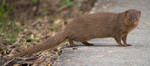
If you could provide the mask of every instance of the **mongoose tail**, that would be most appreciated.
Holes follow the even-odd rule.
[[[53,37],[48,39],[42,43],[36,45],[28,48],[28,49],[19,53],[13,56],[16,57],[28,55],[32,55],[34,53],[44,50],[52,48],[54,48],[54,47],[59,45],[60,44],[67,38],[67,34],[65,34],[65,31],[61,31],[63,32],[58,33],[54,36]]]

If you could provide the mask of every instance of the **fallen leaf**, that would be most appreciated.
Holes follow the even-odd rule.
[[[72,48],[73,50],[77,50],[77,48]]]
[[[51,66],[49,63],[47,66]]]
[[[18,26],[21,26],[20,22],[16,22],[14,23]]]
[[[33,34],[31,35],[31,39],[34,39],[35,38]]]

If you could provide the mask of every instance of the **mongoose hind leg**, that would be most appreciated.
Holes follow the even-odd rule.
[[[77,46],[77,45],[73,43],[73,40],[68,39],[71,46],[72,47]]]
[[[93,44],[86,42],[82,42],[83,44],[89,46],[93,46],[95,44]]]

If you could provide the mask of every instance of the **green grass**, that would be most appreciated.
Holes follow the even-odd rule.
[[[0,37],[7,39],[7,41],[3,43],[7,44],[15,42],[19,31],[24,29],[20,26],[15,25],[15,24],[14,20],[9,17],[6,18],[5,16],[9,14],[9,13],[12,8],[8,7],[10,6],[6,7],[6,10],[4,7],[6,3],[5,4],[5,0],[2,1],[4,2],[0,3],[1,4],[0,7]]]
[[[50,20],[54,20],[54,17],[51,15],[49,16]]]
[[[0,22],[0,37],[8,39],[5,43],[6,44],[7,44],[15,42],[19,32],[20,31],[24,29],[23,27],[15,25],[16,24],[12,21],[8,19],[9,20]]]
[[[62,51],[63,50],[59,50],[58,55],[59,57],[61,55]]]
[[[0,7],[1,5],[0,10],[0,21],[2,21],[4,16],[7,14],[8,14],[9,11],[4,12],[4,10],[5,0],[2,1],[4,2],[0,3],[1,4]]]
[[[76,3],[69,1],[71,0],[66,0],[64,1],[59,3],[60,6],[69,5],[70,6],[74,6],[75,4]]]
[[[52,29],[55,33],[56,29],[55,25],[54,23],[52,28],[51,26],[51,31]]]
[[[3,1],[0,6],[1,6],[0,9],[0,20],[2,20],[2,18],[6,15],[3,14],[5,2],[5,0],[3,0]]]
[[[30,2],[36,4],[38,1],[39,0],[30,0]]]

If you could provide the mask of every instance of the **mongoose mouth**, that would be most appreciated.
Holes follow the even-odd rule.
[[[129,21],[134,25],[138,24],[138,20],[137,19],[133,19]]]
[[[128,25],[138,25],[139,24],[139,20],[141,15],[141,12],[133,9],[129,9],[131,10],[128,10],[124,13],[126,13],[126,17],[127,19]]]

